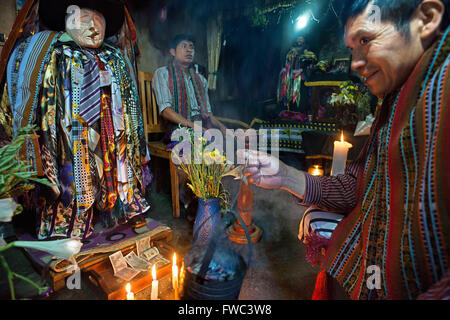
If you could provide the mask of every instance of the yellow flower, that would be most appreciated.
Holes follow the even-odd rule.
[[[215,159],[216,157],[217,156],[215,155],[220,156],[220,153],[216,150],[218,149],[214,149],[211,153],[210,151],[210,154],[209,154],[211,158]]]

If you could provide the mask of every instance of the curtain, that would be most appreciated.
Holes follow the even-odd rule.
[[[221,49],[222,33],[222,16],[218,14],[217,18],[209,18],[207,25],[207,38],[208,60],[208,88],[211,90],[216,90],[217,81],[217,77],[218,67]]]

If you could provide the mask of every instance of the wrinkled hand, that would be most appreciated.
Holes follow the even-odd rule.
[[[283,188],[287,175],[287,166],[280,160],[264,152],[253,150],[238,150],[237,153],[238,159],[242,159],[247,162],[247,166],[245,174],[248,177],[249,181],[259,187],[270,189]]]

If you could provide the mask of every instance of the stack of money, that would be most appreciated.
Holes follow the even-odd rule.
[[[158,268],[170,263],[170,261],[162,256],[159,251],[156,247],[150,247],[150,237],[146,237],[136,241],[137,256],[148,263],[148,268],[151,269],[155,264]]]
[[[137,270],[133,268],[128,268],[127,265],[127,261],[123,256],[122,252],[121,251],[117,251],[117,252],[109,256],[114,272],[114,276],[116,276],[128,282],[129,281],[137,275],[140,271]]]
[[[138,240],[136,243],[137,250],[137,254],[133,251],[128,254],[124,257],[121,251],[119,251],[109,256],[114,271],[114,275],[126,281],[128,281],[135,277],[141,271],[145,272],[151,270],[154,264],[158,268],[170,264],[170,261],[162,256],[156,247],[150,247],[150,238],[146,237]],[[132,268],[128,268],[127,264],[131,267]]]

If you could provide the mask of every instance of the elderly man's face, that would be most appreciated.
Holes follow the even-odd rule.
[[[97,48],[101,46],[103,42],[105,34],[106,23],[104,18],[102,14],[96,11],[88,9],[82,8],[80,11],[79,19],[79,23],[69,23],[69,20],[66,20],[66,31],[72,38],[76,43],[83,47],[93,48]]]
[[[358,71],[359,75],[365,78],[365,83],[373,94],[379,96],[383,96],[394,91],[402,86],[414,68],[424,51],[421,45],[419,36],[415,28],[411,28],[411,37],[408,42],[396,29],[393,23],[389,22],[374,22],[369,16],[369,12],[366,8],[366,11],[360,15],[347,21],[345,33],[345,42],[347,46],[352,52],[352,61],[351,66],[353,70]]]

